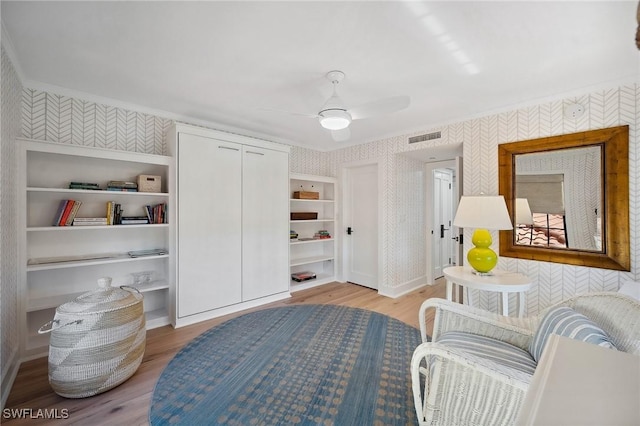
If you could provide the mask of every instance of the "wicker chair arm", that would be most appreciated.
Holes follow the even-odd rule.
[[[438,336],[448,331],[461,331],[490,337],[504,341],[526,350],[535,332],[538,320],[536,317],[524,318],[507,317],[480,309],[438,298],[432,298],[424,301],[421,306],[419,312],[420,331],[423,342],[427,342],[426,316],[429,309],[435,309],[432,339],[437,340]]]
[[[411,363],[412,386],[417,417],[420,424],[512,424],[533,376],[525,373],[438,343],[427,342],[420,345],[414,351]],[[481,414],[472,408],[484,398],[483,404],[496,405],[493,409]],[[457,393],[455,398],[450,397],[451,392]],[[486,417],[478,418],[478,416],[490,416],[491,421]],[[491,402],[486,398],[497,398]],[[500,423],[493,423],[498,418]]]

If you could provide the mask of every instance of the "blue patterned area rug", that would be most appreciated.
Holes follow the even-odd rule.
[[[154,390],[149,416],[151,425],[177,424],[190,425],[359,425],[403,425],[416,423],[411,386],[410,363],[413,350],[421,343],[418,330],[390,317],[366,310],[330,305],[297,305],[253,312],[230,320],[203,333],[178,352],[162,373]]]

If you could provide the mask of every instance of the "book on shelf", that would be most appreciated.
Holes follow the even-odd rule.
[[[70,201],[65,199],[60,201],[57,212],[56,213],[53,221],[52,226],[59,226],[62,216],[65,210],[66,204]]]
[[[314,234],[314,239],[330,239],[331,237],[330,233],[326,230],[320,230]]]
[[[124,210],[122,210],[121,204],[117,203],[113,201],[106,202],[106,213],[108,225],[116,225],[121,224],[122,217]]]
[[[122,181],[113,181],[113,180],[108,182],[107,186],[107,190],[116,191],[128,191],[137,192],[138,186],[136,182]]]
[[[53,226],[68,226],[72,225],[74,219],[82,203],[82,202],[70,199],[60,200],[60,202],[54,219]]]
[[[316,274],[314,272],[310,271],[304,271],[302,272],[293,273],[292,272],[291,277],[294,281],[299,282],[315,279],[316,278]]]
[[[136,188],[129,188],[113,187],[109,187],[108,185],[107,190],[107,191],[111,191],[128,192],[138,192],[138,189]]]
[[[167,212],[167,206],[164,202],[153,206],[149,205],[144,206],[144,211],[147,217],[148,217],[149,223],[154,224],[161,224],[168,223]]]
[[[122,225],[137,224],[150,224],[149,219],[145,216],[132,216],[128,217],[122,217],[120,221],[121,226]]]
[[[101,190],[101,189],[97,183],[80,182],[73,182],[73,181],[69,183],[69,189],[75,189],[94,190]]]
[[[79,209],[82,204],[82,202],[74,199],[73,204],[70,213],[64,225],[65,226],[71,226],[77,214]]]
[[[58,226],[64,226],[69,215],[72,209],[74,204],[74,200],[67,200],[64,211],[62,215],[58,224]]]
[[[102,218],[90,217],[92,218],[75,218],[73,222],[73,226],[103,226],[108,224],[107,219],[106,217]]]

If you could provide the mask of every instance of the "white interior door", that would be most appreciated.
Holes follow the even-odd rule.
[[[459,200],[463,193],[463,158],[459,156],[455,158],[456,168],[456,175],[454,178],[454,189],[452,207],[453,215],[454,219],[456,214]],[[455,254],[455,264],[458,266],[464,266],[464,250],[462,234],[463,228],[453,227],[453,237],[455,246],[454,250]]]
[[[452,264],[452,227],[453,215],[452,211],[453,189],[453,172],[449,169],[437,169],[433,171],[433,201],[432,205],[433,209],[432,215],[433,221],[432,227],[433,231],[432,235],[433,241],[432,247],[433,259],[432,257],[433,277],[436,279],[443,276],[443,269]]]
[[[376,163],[362,166],[350,167],[345,169],[344,207],[344,218],[346,263],[345,280],[374,289],[378,289],[378,230],[379,226],[378,209],[378,168]]]

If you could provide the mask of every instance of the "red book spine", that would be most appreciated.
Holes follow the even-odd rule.
[[[75,202],[74,200],[67,200],[67,201],[64,212],[58,224],[58,226],[65,226],[68,217],[72,209]]]

